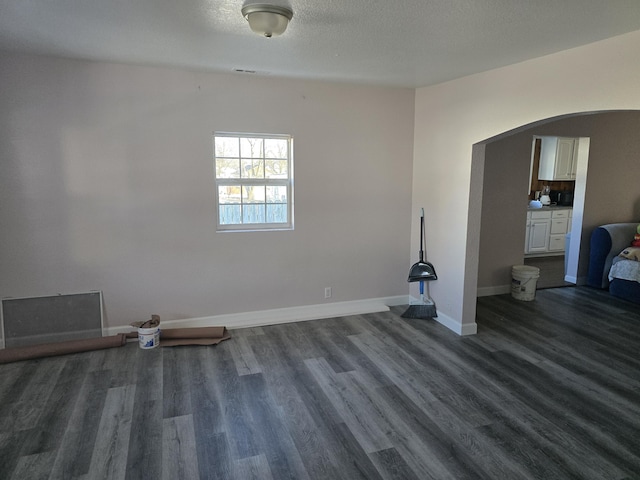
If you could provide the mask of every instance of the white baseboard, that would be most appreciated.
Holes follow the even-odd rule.
[[[511,284],[507,285],[477,288],[477,297],[491,296],[511,293]]]
[[[262,326],[320,319],[389,311],[389,306],[409,304],[409,297],[405,295],[379,298],[352,301],[340,302],[249,312],[175,320],[161,321],[161,327],[170,328],[187,328],[217,326],[224,326],[229,329]],[[107,335],[113,335],[132,331],[134,327],[128,326],[107,327]]]
[[[495,295],[506,294],[511,293],[511,285],[503,285],[501,286],[487,287],[477,288],[477,297],[490,296]],[[565,276],[564,281],[580,286],[581,285],[586,285],[588,277],[584,276],[575,277],[573,276]]]
[[[160,327],[169,328],[189,328],[215,326],[224,326],[229,329],[254,327],[338,317],[388,311],[390,306],[410,304],[410,298],[407,294],[402,296],[389,297],[295,307],[203,317],[176,320],[162,321]],[[477,323],[461,324],[445,314],[438,312],[438,317],[433,319],[460,336],[477,334]],[[132,331],[133,327],[129,326],[107,327],[107,335],[113,335]]]
[[[452,318],[442,313],[438,312],[438,316],[434,320],[451,330],[455,333],[461,336],[471,335],[475,335],[477,332],[477,325],[475,322],[468,324],[461,324],[457,322]]]
[[[473,335],[477,333],[477,324],[474,322],[470,324],[461,324],[447,315],[437,311],[437,304],[436,306],[437,316],[433,319],[460,336]],[[429,303],[425,298],[424,302],[416,297],[410,297],[410,304],[418,305],[424,303]]]

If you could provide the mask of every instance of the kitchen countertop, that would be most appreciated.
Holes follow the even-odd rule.
[[[544,206],[541,208],[532,208],[528,206],[527,209],[529,211],[544,211],[561,210],[565,210],[574,208],[571,206],[565,206],[552,205],[548,206]]]

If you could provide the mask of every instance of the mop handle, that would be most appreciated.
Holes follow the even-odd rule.
[[[424,239],[424,209],[422,209],[421,219],[420,230],[420,244],[419,257],[419,261],[422,262],[424,261],[424,253],[423,249]]]

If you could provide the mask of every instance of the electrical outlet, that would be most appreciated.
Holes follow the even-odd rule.
[[[332,294],[332,290],[331,287],[326,287],[324,291],[325,300],[327,298],[331,298]]]

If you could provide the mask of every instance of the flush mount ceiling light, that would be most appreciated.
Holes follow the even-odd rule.
[[[266,4],[252,4],[244,6],[241,10],[242,14],[249,23],[251,30],[259,34],[269,38],[273,36],[281,35],[286,30],[289,20],[291,20],[293,13],[289,8]]]

